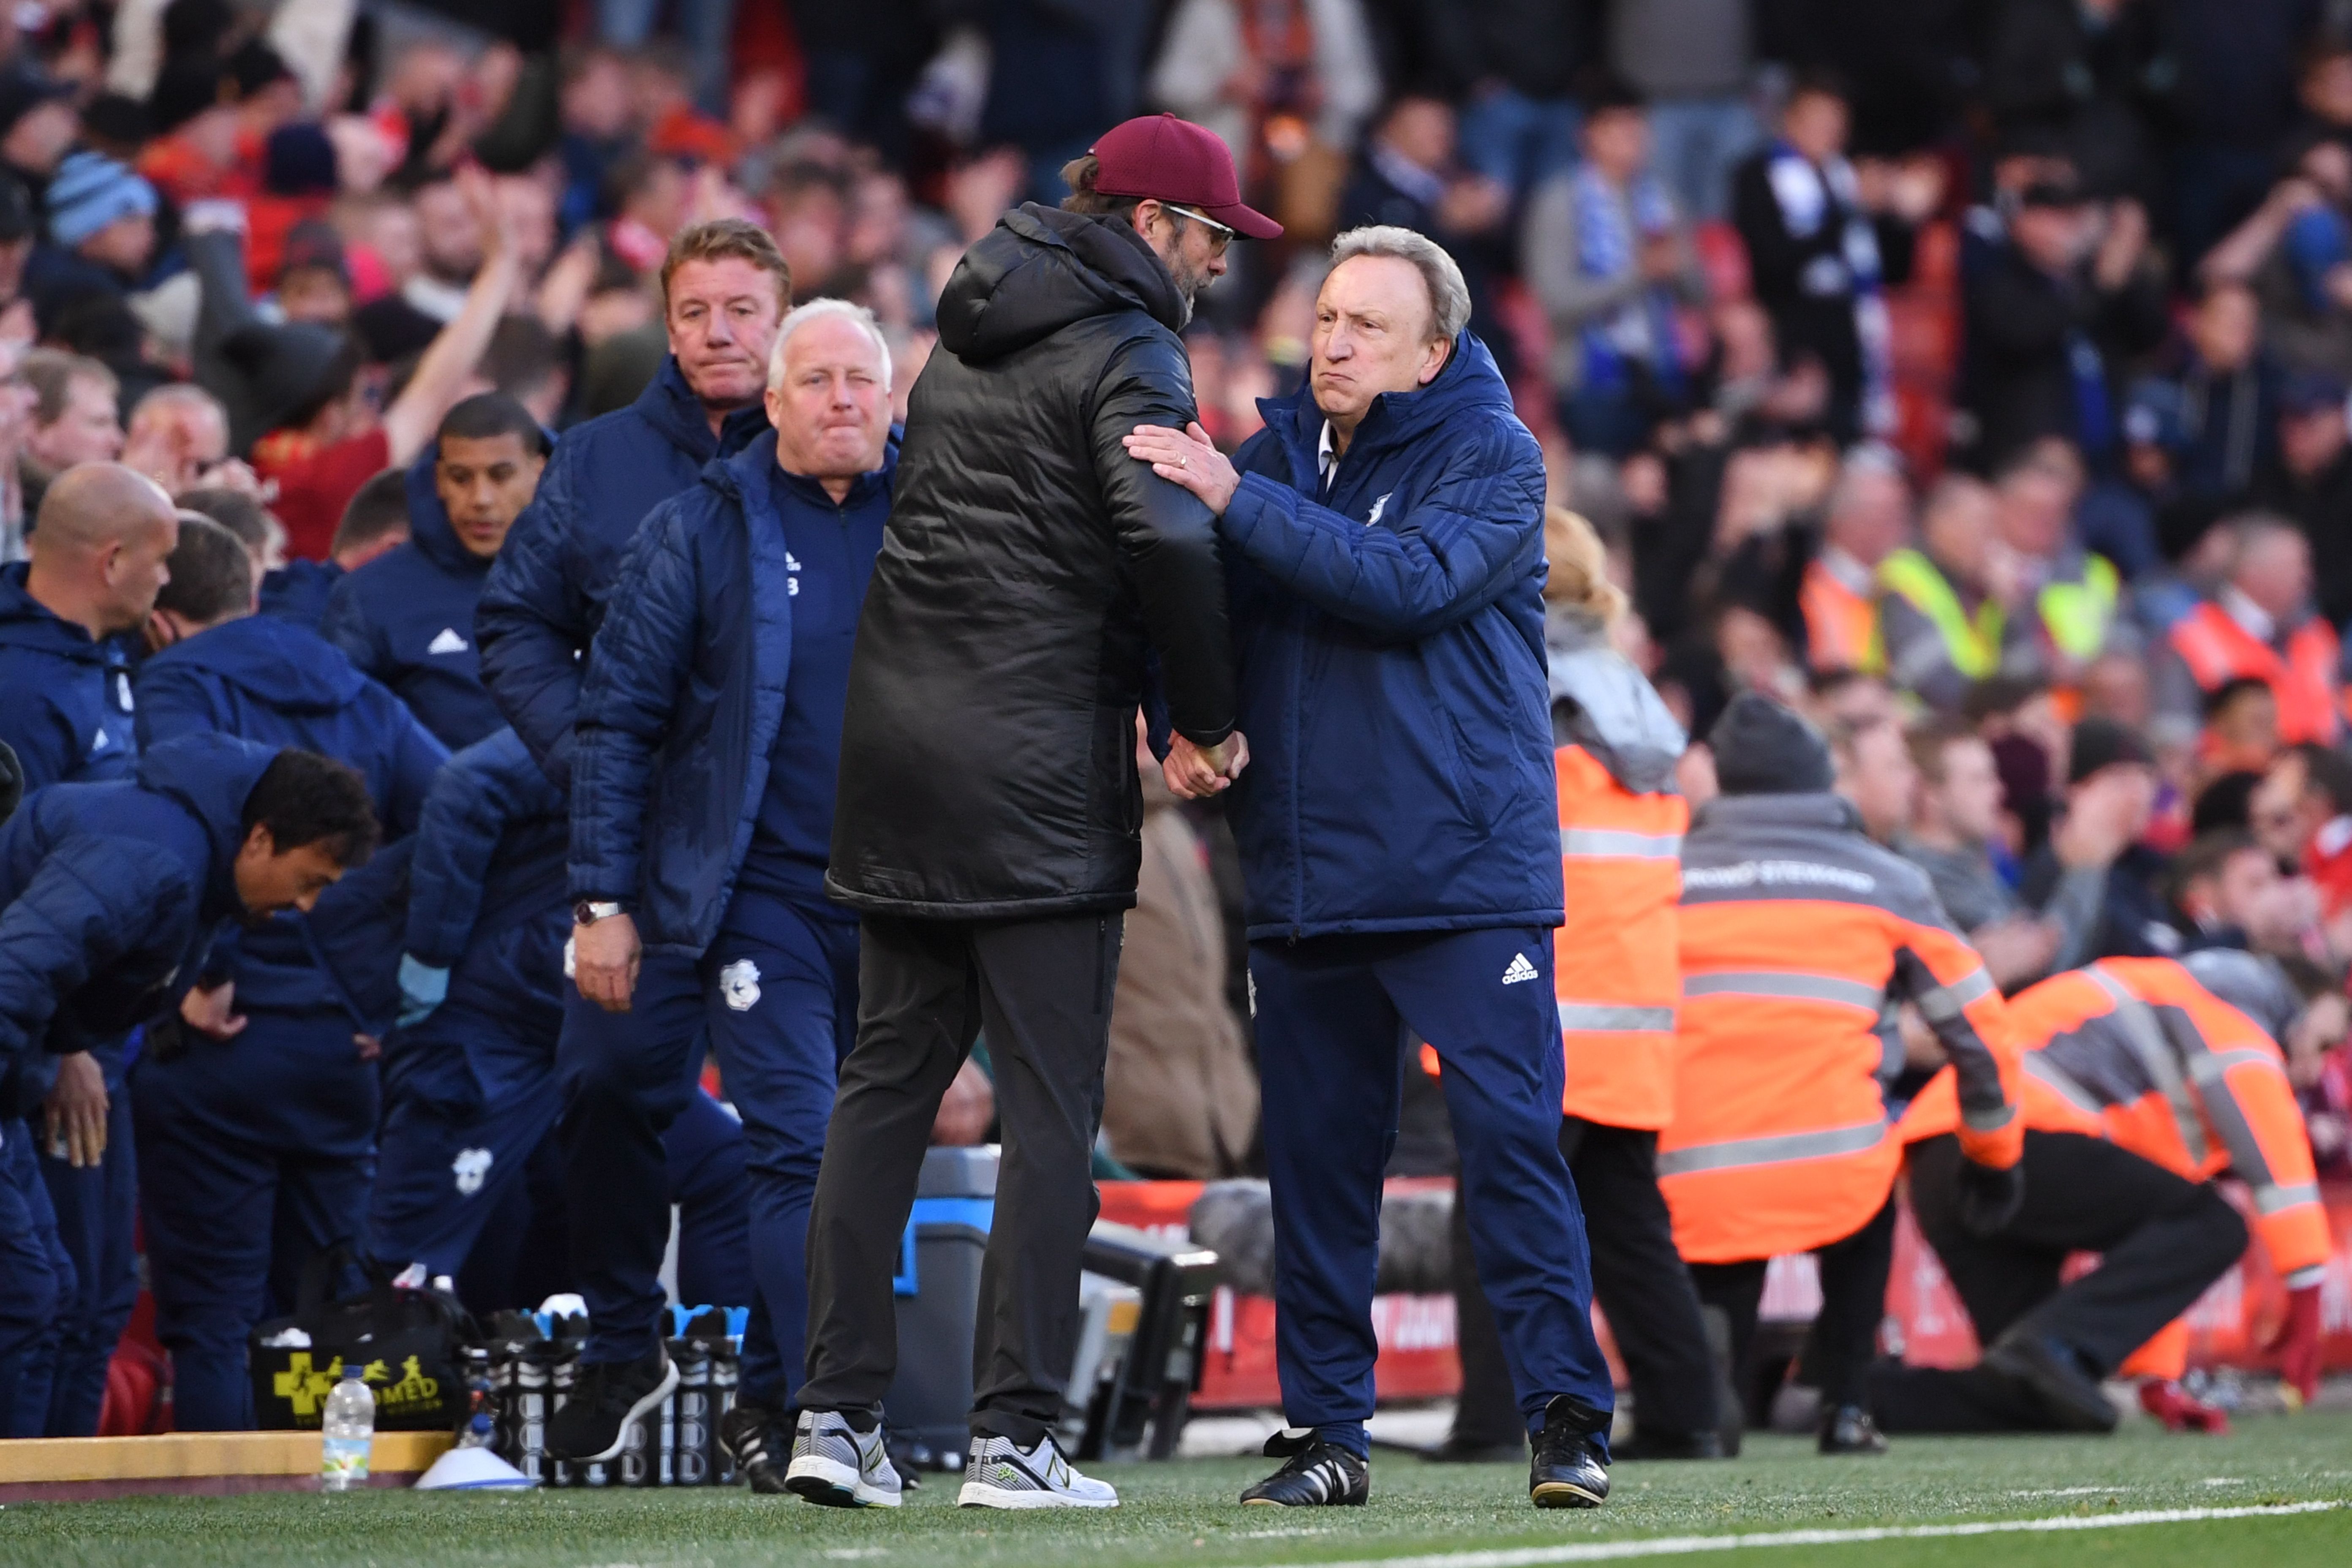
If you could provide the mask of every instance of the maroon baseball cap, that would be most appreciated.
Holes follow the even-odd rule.
[[[1284,233],[1281,225],[1241,203],[1233,157],[1223,140],[1211,131],[1170,113],[1128,120],[1103,134],[1091,150],[1098,166],[1094,189],[1105,195],[1156,199],[1165,204],[1193,210],[1215,223],[1255,239],[1273,239]]]

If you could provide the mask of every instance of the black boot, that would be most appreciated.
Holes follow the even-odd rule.
[[[1591,1508],[1600,1506],[1608,1495],[1609,1480],[1599,1438],[1607,1429],[1607,1418],[1569,1395],[1558,1395],[1549,1403],[1542,1429],[1536,1436],[1530,1469],[1530,1497],[1538,1508]]]
[[[1889,1446],[1868,1410],[1859,1405],[1840,1405],[1824,1408],[1820,1418],[1818,1448],[1822,1455],[1883,1455]]]

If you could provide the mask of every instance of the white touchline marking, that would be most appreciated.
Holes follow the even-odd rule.
[[[2077,1487],[2013,1490],[2009,1495],[2019,1498],[2045,1498],[2114,1494],[2122,1490],[2139,1489],[2135,1486],[2112,1486]]]
[[[1713,1536],[1682,1536],[1363,1560],[1325,1564],[1321,1568],[1538,1568],[1541,1565],[1724,1552],[1751,1548],[1830,1545],[1905,1540],[1972,1537],[2005,1533],[2090,1531],[2174,1523],[2290,1516],[2336,1510],[2348,1506],[2344,1500],[2317,1500],[2289,1504],[2208,1509],[2199,1508],[1938,1525],[1792,1531]]]

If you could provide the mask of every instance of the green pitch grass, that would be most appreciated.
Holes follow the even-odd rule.
[[[2246,1418],[2228,1439],[2169,1436],[2135,1421],[2116,1438],[1901,1439],[1884,1459],[1822,1459],[1793,1438],[1754,1437],[1741,1460],[1709,1465],[1619,1464],[1604,1510],[1538,1513],[1527,1505],[1523,1467],[1435,1468],[1391,1452],[1375,1453],[1370,1507],[1290,1512],[1235,1506],[1234,1494],[1268,1467],[1258,1461],[1213,1460],[1102,1468],[1125,1499],[1115,1513],[1008,1514],[954,1509],[952,1482],[934,1476],[899,1511],[844,1513],[739,1490],[260,1496],[11,1505],[0,1510],[0,1563],[131,1568],[138,1564],[379,1564],[393,1568],[523,1564],[610,1565],[864,1564],[1066,1568],[1217,1568],[1465,1554],[1456,1568],[1504,1568],[1475,1554],[1656,1537],[1935,1525],[1957,1521],[2083,1517],[2151,1510],[2226,1510],[2352,1499],[2352,1412]],[[2334,1511],[2060,1532],[1811,1543],[1705,1552],[1699,1562],[1892,1568],[1998,1563],[2003,1568],[2343,1568],[2352,1558],[2352,1507]]]

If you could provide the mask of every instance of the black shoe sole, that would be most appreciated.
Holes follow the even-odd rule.
[[[665,1374],[647,1394],[640,1397],[622,1417],[609,1445],[600,1451],[583,1454],[571,1454],[559,1451],[551,1442],[545,1448],[546,1457],[556,1461],[575,1464],[605,1463],[618,1458],[625,1448],[629,1426],[655,1408],[677,1388],[680,1377],[676,1363],[665,1358]]]
[[[854,1491],[843,1489],[817,1477],[787,1478],[782,1483],[782,1489],[818,1506],[845,1509],[856,1509],[862,1507]]]
[[[1601,1507],[1605,1500],[1606,1491],[1596,1493],[1586,1488],[1565,1481],[1548,1481],[1533,1486],[1530,1495],[1533,1505],[1539,1509],[1586,1509]]]

